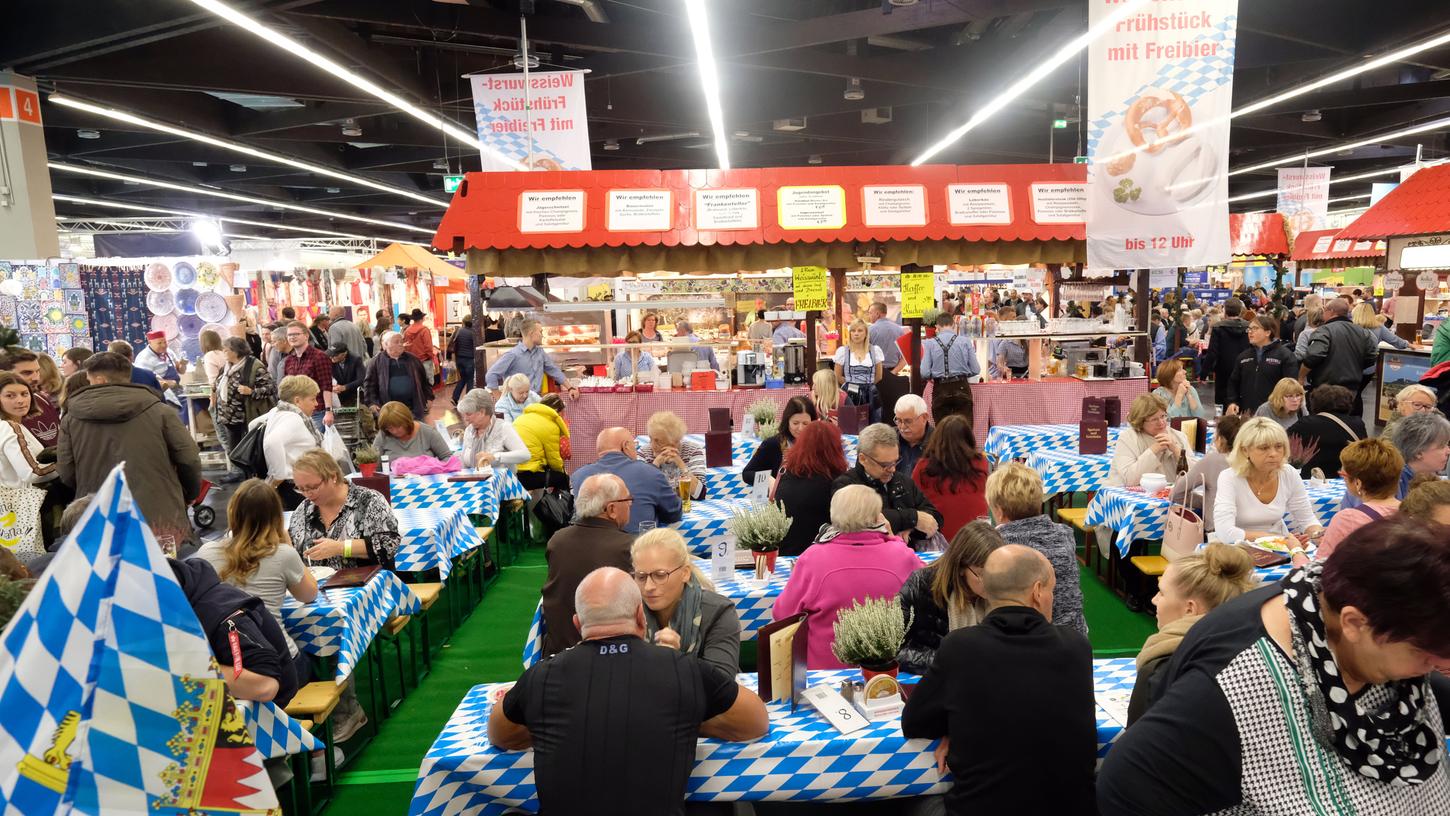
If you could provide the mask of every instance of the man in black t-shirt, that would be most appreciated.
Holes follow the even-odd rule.
[[[648,643],[640,591],[630,574],[609,566],[590,572],[578,585],[574,620],[583,642],[529,668],[490,713],[488,724],[489,741],[501,750],[535,749],[534,768],[541,812],[553,816],[576,814],[635,816],[639,814],[683,814],[686,781],[693,766],[697,739],[699,735],[742,742],[766,734],[766,708],[755,693],[738,685],[728,673],[685,653]]]

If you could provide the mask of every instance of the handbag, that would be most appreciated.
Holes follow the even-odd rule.
[[[268,422],[262,422],[249,428],[233,446],[228,455],[229,461],[247,477],[266,478],[269,472],[264,447],[264,436]]]
[[[1188,506],[1189,491],[1185,489],[1184,504],[1173,504],[1168,508],[1161,551],[1163,557],[1171,563],[1198,550],[1205,539],[1205,527],[1202,517]],[[1206,476],[1203,481],[1206,490]]]
[[[42,505],[46,495],[46,490],[27,486],[23,487],[0,487],[0,545],[9,550],[23,563],[27,563],[45,552],[40,521]]]
[[[546,534],[551,536],[556,531],[571,524],[574,514],[574,497],[569,490],[548,486],[540,496],[533,509],[534,516],[543,524]]]

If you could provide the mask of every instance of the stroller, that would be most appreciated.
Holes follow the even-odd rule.
[[[191,503],[191,511],[194,524],[201,529],[208,529],[214,524],[216,517],[215,509],[205,504],[204,501],[213,485],[210,481],[202,478],[197,497]]]

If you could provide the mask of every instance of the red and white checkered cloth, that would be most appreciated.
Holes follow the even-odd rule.
[[[1149,391],[1149,382],[1146,378],[1088,381],[1068,378],[1047,378],[1041,381],[1021,380],[975,383],[971,385],[974,411],[973,432],[979,449],[985,444],[988,431],[994,425],[1078,423],[1081,419],[1082,398],[1089,396],[1119,396],[1124,418],[1134,398]],[[924,398],[930,407],[934,383],[928,382],[925,388]]]

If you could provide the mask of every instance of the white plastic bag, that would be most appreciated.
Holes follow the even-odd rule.
[[[354,472],[355,468],[346,445],[336,428],[332,426],[328,426],[325,431],[322,448],[335,459],[344,475]]]

